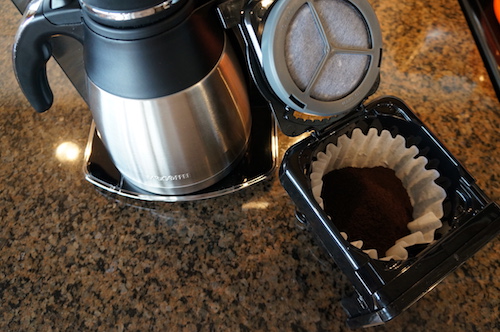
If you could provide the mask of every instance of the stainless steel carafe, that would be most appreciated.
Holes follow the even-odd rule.
[[[180,195],[194,192],[210,186],[229,173],[245,152],[249,139],[251,124],[251,118],[244,78],[223,29],[217,19],[213,2],[189,0],[152,1],[66,0],[41,0],[31,2],[24,15],[24,20],[19,29],[14,47],[14,66],[19,83],[28,100],[37,111],[42,112],[51,107],[53,96],[47,81],[45,64],[51,56],[51,39],[60,35],[73,37],[83,45],[86,89],[85,95],[99,134],[115,165],[129,183],[149,192],[165,195]]]

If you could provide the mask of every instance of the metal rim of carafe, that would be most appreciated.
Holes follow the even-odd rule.
[[[133,11],[127,12],[115,11],[98,8],[94,6],[86,4],[84,1],[80,0],[80,3],[83,9],[87,11],[91,14],[102,19],[117,22],[131,21],[133,20],[146,18],[157,14],[169,9],[174,5],[183,0],[168,0],[149,8]]]

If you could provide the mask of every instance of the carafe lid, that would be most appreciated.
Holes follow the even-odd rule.
[[[132,27],[141,26],[153,23],[173,12],[172,8],[177,8],[179,4],[187,1],[185,0],[144,0],[140,1],[130,0],[79,0],[83,9],[93,19],[102,24],[115,27]]]

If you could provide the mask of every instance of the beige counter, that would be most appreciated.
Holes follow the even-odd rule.
[[[91,123],[90,112],[58,68],[51,61],[49,74],[56,97],[53,108],[44,114],[35,114],[20,91],[13,74],[10,50],[20,16],[9,0],[0,0],[0,177],[0,331],[346,331],[346,316],[339,302],[350,285],[342,274],[295,220],[293,204],[276,177],[229,196],[189,203],[145,203],[105,194],[83,179],[83,154]],[[382,82],[376,96],[394,95],[404,99],[475,177],[480,186],[491,199],[500,202],[500,106],[458,3],[444,0],[406,1],[372,1],[380,20],[384,38]],[[408,310],[386,325],[366,331],[492,331],[500,329],[500,241],[498,237]],[[56,154],[57,147],[70,142],[77,159],[64,158]],[[282,152],[290,142],[280,136]]]

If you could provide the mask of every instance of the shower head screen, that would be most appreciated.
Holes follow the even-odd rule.
[[[274,92],[284,103],[301,112],[317,115],[332,115],[347,111],[359,105],[369,93],[378,78],[381,47],[380,29],[374,12],[366,1],[324,0],[286,0],[278,1],[271,9],[263,31],[262,42],[263,67],[265,76]]]

